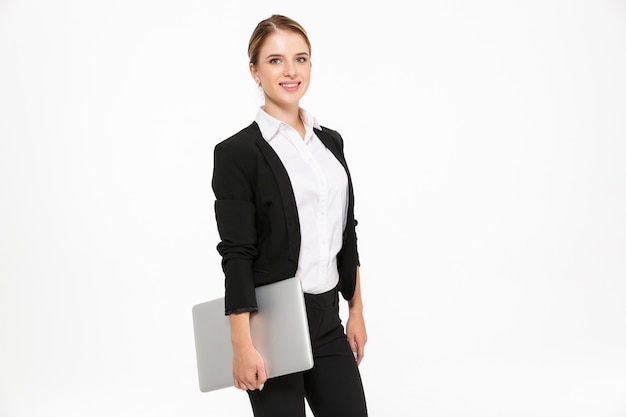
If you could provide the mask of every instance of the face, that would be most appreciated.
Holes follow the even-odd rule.
[[[285,109],[299,105],[299,101],[308,89],[311,69],[310,54],[309,49],[303,37],[297,33],[281,30],[277,30],[266,38],[260,50],[258,64],[250,64],[250,70],[255,81],[259,82],[264,92],[266,109],[274,107]]]

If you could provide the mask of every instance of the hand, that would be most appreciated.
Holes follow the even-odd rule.
[[[362,312],[357,312],[350,310],[346,326],[346,334],[352,351],[356,353],[356,360],[357,364],[359,366],[364,356],[364,347],[367,341],[367,336],[366,329]]]
[[[255,348],[250,346],[245,348],[235,349],[233,353],[233,378],[235,387],[242,390],[251,390],[262,389],[263,385],[267,379],[263,360],[261,356]]]

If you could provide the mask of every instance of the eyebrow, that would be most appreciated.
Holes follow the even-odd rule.
[[[267,56],[266,59],[275,58],[281,58],[285,57],[281,54],[271,54]],[[299,52],[301,53],[296,53],[295,56],[309,56],[309,53],[307,52]]]

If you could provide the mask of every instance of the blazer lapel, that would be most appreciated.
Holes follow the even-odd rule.
[[[346,172],[348,180],[348,215],[353,217],[354,203],[353,187],[350,173],[343,152],[339,138],[335,139],[331,135],[326,129],[315,129],[315,132],[324,145],[329,149],[338,160],[344,168]]]
[[[289,259],[297,263],[298,262],[301,239],[298,212],[295,197],[291,183],[287,172],[279,157],[268,142],[263,137],[255,121],[254,124],[258,133],[256,143],[273,173],[281,195],[281,198],[286,220],[289,243]]]
[[[338,141],[334,140],[326,130],[314,129],[315,133],[321,141],[331,152],[337,158],[347,172],[347,165]]]

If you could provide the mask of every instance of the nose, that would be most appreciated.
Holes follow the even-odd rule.
[[[288,61],[287,61],[284,66],[284,75],[288,77],[294,77],[296,74],[296,66],[294,62]]]

